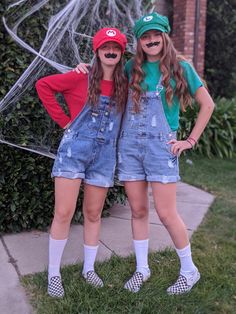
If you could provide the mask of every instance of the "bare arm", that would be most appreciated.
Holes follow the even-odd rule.
[[[200,107],[200,109],[194,128],[193,128],[189,137],[195,139],[197,142],[209,121],[214,109],[214,103],[211,97],[205,87],[201,87],[196,91],[195,98]]]
[[[187,149],[191,149],[196,143],[200,137],[204,130],[213,112],[215,106],[213,101],[206,88],[202,86],[202,87],[198,88],[195,94],[195,98],[200,107],[200,108],[196,122],[187,140],[182,140],[178,141],[176,140],[172,140],[167,143],[172,144],[173,144],[171,149],[173,154],[175,154],[179,156],[182,152],[183,151]]]

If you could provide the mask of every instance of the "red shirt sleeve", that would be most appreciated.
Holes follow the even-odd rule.
[[[65,113],[54,95],[57,93],[67,94],[73,92],[73,90],[78,89],[79,85],[82,75],[78,74],[73,71],[63,74],[57,74],[48,76],[41,79],[37,81],[36,85],[36,89],[39,97],[51,118],[63,128],[71,121],[71,117],[70,117]]]

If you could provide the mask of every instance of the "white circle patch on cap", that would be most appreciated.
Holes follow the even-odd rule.
[[[153,16],[148,16],[144,18],[143,21],[146,22],[151,21],[153,18]]]
[[[107,30],[106,33],[107,36],[112,37],[116,36],[116,31],[114,30]]]

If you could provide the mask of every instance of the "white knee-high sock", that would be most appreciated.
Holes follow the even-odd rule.
[[[82,274],[86,275],[88,271],[94,271],[94,265],[98,249],[99,246],[93,246],[85,245],[84,243],[84,262]]]
[[[48,276],[49,281],[51,277],[56,276],[60,276],[60,268],[61,260],[64,249],[67,242],[67,239],[59,240],[53,239],[50,235],[49,238],[49,257]]]
[[[181,274],[185,276],[189,276],[190,275],[197,270],[192,260],[191,249],[191,247],[189,243],[185,248],[181,249],[177,249],[176,247],[176,251],[179,257],[181,266],[180,273]]]
[[[133,240],[134,247],[135,251],[136,259],[136,271],[142,273],[144,277],[144,278],[150,275],[150,271],[148,263],[148,249],[149,239],[144,239],[146,240]]]

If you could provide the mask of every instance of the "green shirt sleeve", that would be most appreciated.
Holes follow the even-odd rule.
[[[185,61],[181,61],[180,63],[184,71],[184,76],[187,82],[189,91],[193,98],[198,88],[204,85],[201,79],[194,68],[189,62]]]

